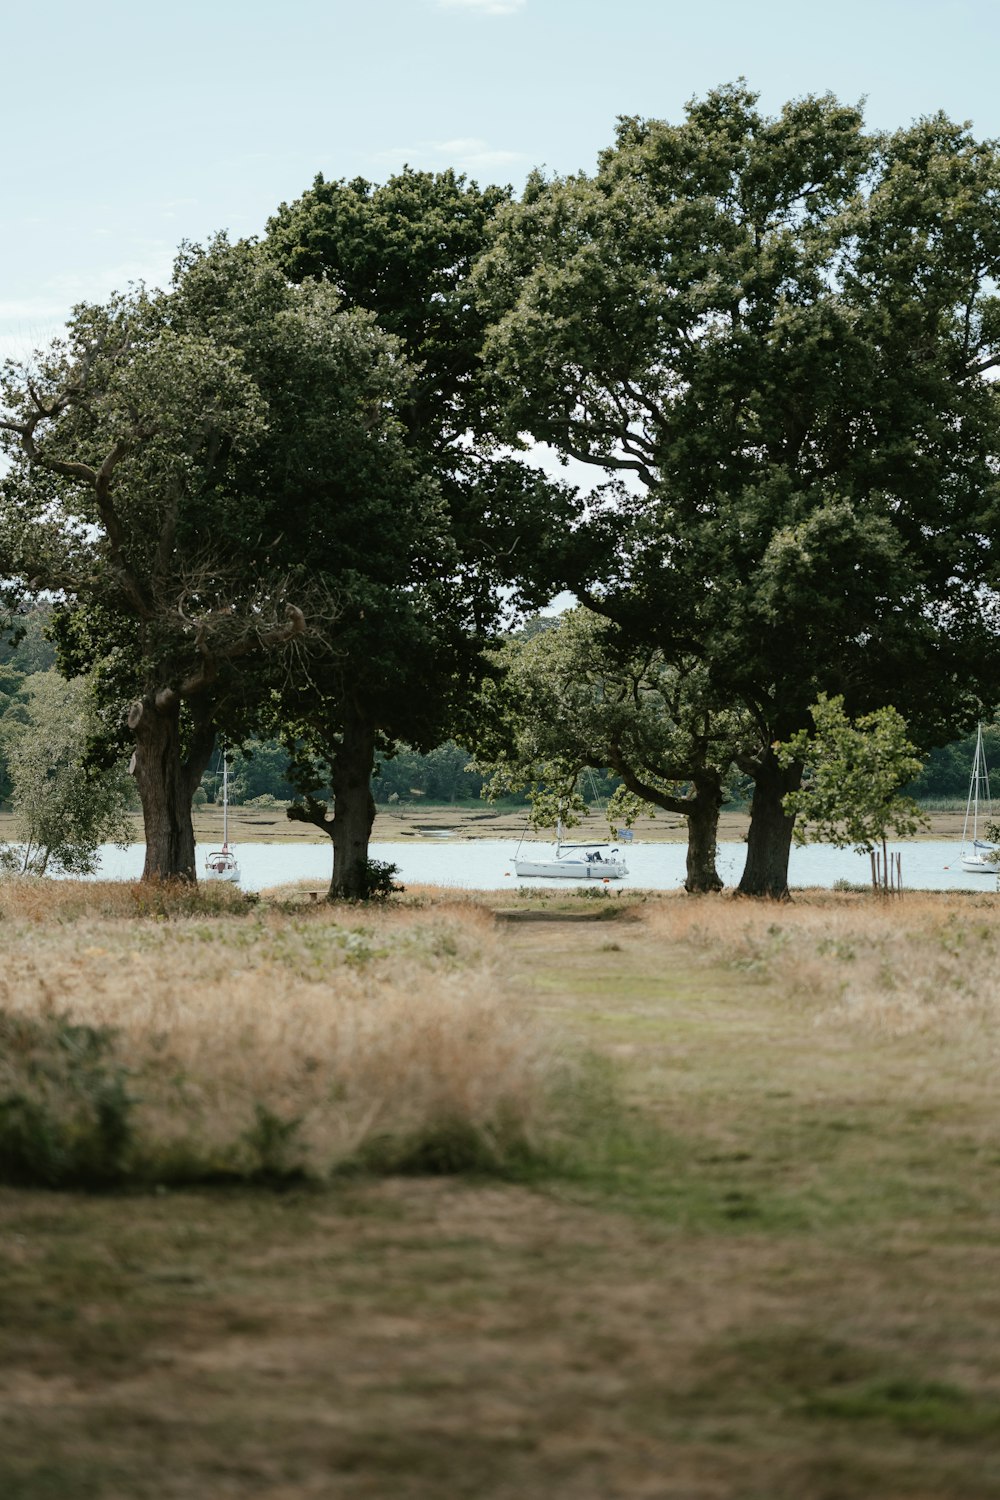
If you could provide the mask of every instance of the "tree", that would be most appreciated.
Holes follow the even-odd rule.
[[[470,765],[470,751],[450,740],[425,753],[418,752],[405,745],[394,745],[392,754],[379,760],[373,790],[378,804],[392,800],[406,800],[416,795],[434,804],[478,799],[484,780]]]
[[[311,597],[307,660],[297,672],[263,676],[264,694],[249,727],[283,737],[293,756],[288,778],[306,794],[290,814],[313,823],[332,838],[334,860],[331,895],[363,896],[373,807],[369,784],[380,716],[412,695],[415,716],[434,700],[423,688],[451,615],[441,604],[452,551],[441,497],[411,458],[400,418],[413,376],[396,339],[378,330],[370,313],[345,308],[336,287],[324,281],[292,285],[263,246],[219,244],[189,257],[178,293],[180,312],[235,346],[268,400],[267,438],[237,469],[238,486],[257,528],[255,545],[278,575],[300,578]],[[314,793],[333,786],[335,816]],[[263,310],[248,318],[247,306]]]
[[[940,744],[969,723],[998,693],[997,617],[988,591],[996,585],[998,389],[985,377],[1000,359],[1000,304],[992,288],[1000,268],[997,150],[940,116],[886,137],[865,134],[860,113],[828,97],[799,99],[768,119],[747,87],[736,84],[690,104],[682,124],[624,118],[593,176],[530,180],[521,203],[502,210],[495,242],[473,277],[494,324],[486,346],[509,433],[525,433],[609,474],[586,518],[550,557],[562,585],[673,664],[692,656],[703,662],[715,701],[742,705],[754,721],[756,742],[736,763],[755,780],[743,893],[784,895],[792,824],[783,799],[800,784],[801,763],[778,764],[772,746],[805,728],[819,692],[837,693],[854,716],[896,702],[922,745]]]
[[[2,736],[11,783],[11,801],[19,847],[6,844],[0,851],[0,865],[23,874],[42,875],[50,872],[79,875],[92,874],[96,868],[98,845],[108,842],[126,846],[133,836],[129,812],[134,790],[122,763],[103,771],[87,765],[88,740],[98,727],[89,683],[81,679],[66,681],[53,669],[27,678],[25,716],[4,718]]]
[[[220,240],[204,252],[190,247],[179,258],[168,294],[116,296],[107,306],[78,308],[68,332],[34,371],[11,366],[6,371],[7,416],[0,423],[18,467],[6,484],[5,526],[8,552],[22,578],[62,594],[54,629],[64,669],[73,675],[94,666],[104,702],[127,705],[146,834],[146,876],[195,878],[191,801],[221,727],[236,741],[254,728],[308,639],[304,610],[312,523],[318,505],[329,508],[325,537],[341,520],[343,492],[368,496],[367,523],[392,516],[403,453],[392,408],[401,388],[396,346],[362,315],[342,312],[331,287],[294,287],[258,253]],[[313,592],[309,608],[329,623],[343,607],[341,601]],[[313,509],[304,513],[303,485]]]
[[[434,174],[406,170],[379,187],[366,181],[326,182],[321,176],[294,205],[283,205],[269,224],[266,248],[286,275],[306,285],[311,277],[339,295],[345,308],[368,316],[398,343],[412,373],[396,405],[411,475],[397,490],[395,506],[434,496],[439,506],[436,529],[413,547],[411,532],[397,546],[394,511],[378,529],[361,513],[352,540],[357,560],[346,592],[338,536],[310,549],[310,563],[349,603],[337,634],[337,653],[311,671],[318,693],[292,693],[282,704],[303,798],[288,814],[329,832],[335,844],[331,897],[365,894],[368,842],[375,812],[370,783],[377,753],[388,754],[399,740],[427,752],[459,730],[482,671],[481,650],[507,612],[548,597],[548,583],[540,574],[538,541],[552,525],[563,525],[574,505],[569,492],[495,447],[488,429],[481,356],[483,316],[469,294],[468,275],[496,209],[510,197],[507,189],[481,188],[450,172]],[[332,788],[332,808],[316,791]]]
[[[977,735],[973,734],[930,752],[924,760],[923,769],[907,791],[918,800],[941,799],[966,799],[975,755]],[[1000,765],[1000,729],[994,724],[982,724],[984,751],[988,765]]]
[[[251,738],[228,753],[229,769],[229,800],[233,806],[252,801],[262,796],[267,796],[277,801],[289,801],[294,795],[294,788],[287,780],[288,755],[277,741]],[[221,794],[221,757],[217,757],[203,777],[202,784],[208,801],[216,802]]]
[[[630,651],[619,627],[580,607],[565,613],[552,628],[526,637],[512,637],[495,656],[501,674],[484,685],[485,712],[479,728],[479,769],[492,770],[494,792],[517,790],[529,784],[564,811],[573,803],[582,768],[609,768],[621,781],[628,798],[617,794],[608,815],[628,823],[643,808],[656,807],[685,817],[689,831],[685,888],[692,893],[719,890],[722,884],[716,870],[717,829],[727,773],[748,731],[746,716],[720,711],[711,704],[704,669],[695,658],[672,667],[654,650]]]
[[[10,621],[9,638],[0,645],[0,661],[20,674],[31,675],[48,670],[55,665],[55,650],[48,633],[51,625],[53,610],[50,602],[14,616]]]
[[[873,854],[881,847],[883,880],[888,881],[887,841],[890,835],[909,837],[928,822],[912,798],[902,795],[899,789],[919,775],[923,766],[908,738],[906,723],[895,709],[889,706],[851,722],[845,712],[842,697],[828,698],[824,693],[812,708],[813,731],[802,730],[787,743],[773,747],[780,766],[803,763],[806,773],[803,786],[785,798],[785,812],[796,820],[794,834],[796,842],[823,841],[841,849],[853,844],[856,852]],[[873,886],[879,888],[873,860]]]

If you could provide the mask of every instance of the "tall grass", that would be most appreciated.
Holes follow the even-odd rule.
[[[235,896],[199,895],[62,883],[41,888],[0,885],[5,947],[0,996],[5,1045],[0,1060],[0,1174],[10,1179],[70,1183],[301,1175],[320,1180],[350,1167],[509,1170],[540,1152],[549,1125],[549,1101],[558,1065],[539,1027],[498,986],[493,925],[487,914],[467,909],[381,911],[339,922],[326,907],[295,913],[250,908]]]
[[[886,903],[864,896],[816,892],[781,905],[720,898],[661,900],[649,906],[646,917],[650,931],[664,940],[683,944],[773,981],[819,1019],[848,1022],[898,1034],[919,1031],[974,1029],[980,1035],[1000,1040],[1000,897],[985,892],[958,898],[949,893],[908,893],[903,899]]]

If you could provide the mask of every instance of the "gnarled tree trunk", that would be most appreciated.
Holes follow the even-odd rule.
[[[192,733],[186,757],[182,755],[179,698],[168,689],[155,695],[149,694],[131,708],[128,721],[136,740],[133,769],[142,806],[146,847],[142,880],[177,879],[193,882],[197,879],[192,811],[192,797],[209,762],[215,738],[213,726],[197,726]]]
[[[622,779],[629,790],[646,802],[685,817],[688,827],[685,890],[692,894],[711,893],[721,890],[723,883],[717,872],[716,865],[718,822],[723,798],[721,773],[715,768],[704,767],[689,779],[693,794],[683,797],[672,796],[654,782],[644,780],[621,753],[617,746],[612,746],[611,767]]]
[[[339,745],[330,757],[332,808],[308,795],[304,796],[301,804],[287,809],[288,819],[311,824],[329,836],[333,845],[333,869],[328,899],[364,900],[369,896],[368,869],[368,850],[376,809],[371,790],[371,780],[374,768],[375,728],[361,713],[351,709],[346,714]]]
[[[374,767],[375,729],[362,715],[350,712],[345,721],[341,745],[333,762],[331,783],[334,803],[334,817],[331,829],[334,857],[329,899],[365,899],[368,895],[368,850],[376,809],[371,790],[371,779]]]
[[[688,827],[685,890],[689,893],[712,893],[721,890],[723,884],[716,867],[718,824],[722,800],[721,779],[716,773],[693,778],[694,796],[687,801],[685,811]]]
[[[738,889],[744,895],[781,899],[788,898],[788,865],[794,821],[783,809],[782,800],[785,795],[800,788],[802,764],[794,763],[786,769],[781,769],[770,745],[763,753],[754,770],[754,791],[751,804],[746,865]]]

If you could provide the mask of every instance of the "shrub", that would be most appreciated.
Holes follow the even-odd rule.
[[[399,871],[398,864],[369,859],[367,863],[366,876],[366,899],[370,901],[375,900],[384,900],[394,894],[401,894],[405,890],[404,886],[394,883]]]
[[[0,1012],[0,1180],[57,1187],[110,1185],[125,1176],[132,1137],[131,1110],[133,1102],[126,1086],[126,1071],[113,1056],[115,1033],[113,1028],[74,1023],[64,1015],[16,1015]]]

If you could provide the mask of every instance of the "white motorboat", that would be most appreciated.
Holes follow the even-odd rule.
[[[562,840],[562,823],[557,826],[557,837],[551,853],[547,856],[524,858],[515,855],[514,866],[516,875],[520,877],[581,879],[595,881],[618,879],[628,875],[627,865],[616,847],[595,843],[581,844],[567,843]]]
[[[982,726],[979,725],[964,826],[960,856],[961,866],[965,872],[997,876],[1000,872],[1000,847],[978,837],[980,821],[987,826],[993,819],[988,771],[982,737]]]
[[[208,881],[224,881],[232,883],[239,883],[241,877],[239,864],[235,853],[228,845],[228,760],[224,750],[222,756],[223,843],[221,848],[209,851],[205,859],[204,878]]]

